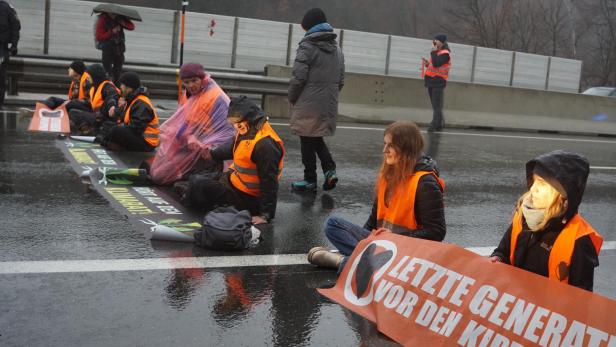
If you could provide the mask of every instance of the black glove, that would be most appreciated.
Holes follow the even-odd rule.
[[[11,56],[16,56],[18,52],[17,47],[16,45],[12,45],[9,51]]]

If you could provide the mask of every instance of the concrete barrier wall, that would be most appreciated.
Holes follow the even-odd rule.
[[[185,60],[198,61],[209,67],[238,68],[260,71],[268,64],[292,65],[298,44],[305,33],[299,25],[286,23],[187,12],[186,24]],[[450,77],[451,81],[540,89],[577,93],[581,74],[581,61],[518,53],[516,58],[513,52],[450,43],[453,62]],[[97,2],[70,0],[9,0],[17,9],[24,24],[21,47],[24,53],[97,59],[101,53],[94,48],[93,31],[95,16],[89,16]],[[346,71],[420,78],[421,57],[429,58],[431,40],[420,39],[348,30],[336,29],[345,56]],[[127,47],[126,57],[128,61],[165,64],[178,62],[179,15],[177,11],[137,7],[132,7],[138,10],[143,18],[143,22],[139,22],[135,31],[126,33]],[[49,13],[49,32],[45,35],[45,12]],[[210,37],[210,25],[215,20],[214,33]]]
[[[616,99],[611,98],[565,93],[454,82],[449,82],[445,91],[445,105],[444,109],[445,121],[448,126],[505,128],[513,129],[592,133],[616,135]],[[340,95],[339,114],[346,118],[367,122],[389,122],[397,120],[409,120],[422,124],[430,123],[432,116],[432,110],[426,90],[421,80],[401,77],[348,73],[345,79],[345,86]],[[266,112],[276,117],[289,117],[288,100],[284,97],[267,96],[264,103]],[[291,69],[287,67],[267,67],[268,76],[281,77],[290,77]],[[597,122],[592,118],[600,114],[607,116],[607,121]]]

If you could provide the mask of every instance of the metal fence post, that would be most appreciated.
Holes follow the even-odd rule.
[[[477,58],[477,46],[474,46],[473,48],[473,52],[472,65],[471,70],[470,83],[474,83],[475,79],[476,62]]]
[[[549,90],[549,81],[550,77],[551,63],[552,57],[550,56],[548,56],[548,63],[546,76],[545,85],[545,90]]]
[[[49,52],[50,22],[50,0],[45,0],[44,19],[44,29],[43,54],[47,55]]]
[[[385,65],[385,75],[389,75],[389,71],[391,52],[391,48],[392,36],[390,35],[388,35],[387,47]]]
[[[231,68],[235,68],[236,66],[237,52],[239,25],[239,18],[235,16],[234,25],[233,37],[231,62],[230,66]]]
[[[180,12],[181,11],[177,10],[174,12],[173,29],[172,36],[171,59],[171,63],[173,64],[177,64],[178,62],[178,54],[179,32],[179,22]]]
[[[511,68],[510,77],[509,86],[513,86],[513,82],[515,71],[516,51],[512,52],[512,64]]]
[[[293,24],[289,23],[288,26],[287,46],[286,59],[286,64],[288,67],[291,63],[291,56],[292,46],[291,48],[292,42],[293,28]]]
[[[339,46],[342,50],[343,46],[344,32],[344,29],[341,29],[340,32],[339,42]]]

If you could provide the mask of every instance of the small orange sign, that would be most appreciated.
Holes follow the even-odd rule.
[[[58,133],[70,133],[70,125],[68,113],[64,104],[55,109],[51,109],[42,103],[36,103],[36,107],[28,129],[30,131],[36,131]]]

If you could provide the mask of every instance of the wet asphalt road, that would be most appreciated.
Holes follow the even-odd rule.
[[[185,345],[257,346],[262,345],[292,346],[317,345],[340,346],[389,344],[373,325],[318,295],[313,288],[333,285],[336,274],[304,265],[287,266],[210,269],[67,273],[57,274],[0,275],[0,345],[86,346]],[[18,130],[0,130],[0,261],[158,258],[221,255],[191,246],[148,241],[101,197],[82,184],[53,142],[54,136],[23,132],[25,124],[17,124]],[[495,246],[507,227],[515,200],[524,190],[524,163],[536,155],[559,148],[572,150],[586,155],[593,167],[580,211],[608,241],[616,241],[616,171],[605,167],[616,167],[616,139],[607,138],[452,130],[441,134],[426,134],[430,154],[437,159],[446,187],[447,241],[466,247]],[[340,185],[333,192],[302,195],[290,192],[290,182],[302,176],[298,139],[290,134],[288,127],[275,125],[288,149],[275,222],[264,231],[264,240],[258,247],[235,255],[303,254],[314,245],[327,244],[320,226],[332,212],[362,225],[371,210],[374,178],[381,159],[382,133],[377,126],[344,124],[344,126],[372,129],[340,129],[328,142],[338,166]],[[616,299],[616,250],[602,252],[601,265],[595,275],[595,291]],[[14,128],[13,120],[0,120],[0,127]]]

